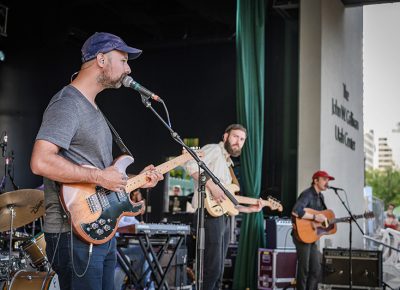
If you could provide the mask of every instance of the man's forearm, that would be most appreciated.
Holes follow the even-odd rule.
[[[56,154],[48,154],[50,155],[38,157],[37,159],[33,158],[31,166],[33,173],[50,179],[56,181],[64,183],[75,183],[79,182],[92,183],[97,183],[101,170],[94,168],[90,168],[79,166]]]

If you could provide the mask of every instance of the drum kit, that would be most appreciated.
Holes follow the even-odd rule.
[[[35,233],[35,222],[43,216],[44,212],[44,194],[42,190],[34,189],[21,189],[0,194],[0,263],[0,289],[7,290],[18,290],[23,289],[38,290],[53,290],[60,289],[57,274],[51,270],[51,266],[46,255],[46,245],[43,232]],[[33,230],[31,236],[25,232],[15,231],[15,229],[30,225],[31,223]]]

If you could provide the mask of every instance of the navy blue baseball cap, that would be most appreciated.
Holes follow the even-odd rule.
[[[103,32],[97,32],[89,37],[85,42],[81,50],[82,54],[82,63],[86,62],[93,59],[100,53],[105,53],[109,52],[113,50],[117,50],[122,51],[128,53],[128,59],[131,60],[139,57],[142,52],[143,51],[136,48],[130,47],[119,37],[115,35],[109,33]]]

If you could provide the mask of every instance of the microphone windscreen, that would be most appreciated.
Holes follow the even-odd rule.
[[[134,82],[132,77],[128,76],[125,76],[122,81],[123,86],[128,87],[130,87],[132,83],[133,82]]]

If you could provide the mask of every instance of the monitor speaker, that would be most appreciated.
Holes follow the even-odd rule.
[[[265,227],[266,231],[266,248],[271,249],[295,249],[295,246],[293,242],[291,234],[292,228],[292,223],[290,219],[286,218],[275,218],[271,219],[265,219],[266,225]]]
[[[352,251],[352,281],[354,286],[377,287],[382,287],[382,251],[374,251],[354,249]],[[349,249],[331,249],[323,248],[323,284],[342,285],[349,285]]]

